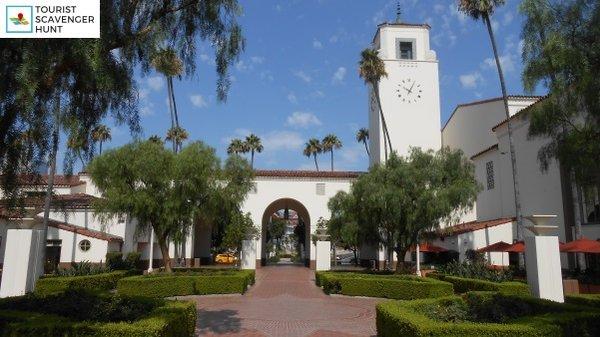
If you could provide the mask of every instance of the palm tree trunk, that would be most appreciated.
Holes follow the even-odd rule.
[[[570,182],[573,201],[573,210],[575,226],[575,238],[580,239],[583,237],[582,232],[582,225],[584,213],[583,212],[583,206],[581,189],[577,186],[575,178],[575,173],[572,169],[570,175],[571,177]],[[577,266],[581,271],[584,267],[585,263],[585,256],[581,253],[576,253]]]
[[[319,168],[317,160],[317,156],[316,151],[313,155],[316,168],[317,171],[319,171]]]
[[[99,153],[101,156],[102,152],[102,147],[103,143],[101,140],[99,143]]]
[[[331,159],[331,170],[333,173],[334,169],[334,162],[333,147],[330,151]]]
[[[172,88],[170,85],[170,78],[171,77],[167,76],[167,89],[168,93],[169,109],[171,120],[171,129],[172,129],[176,126],[175,122],[174,105],[172,92]],[[172,142],[172,146],[173,152],[177,152],[177,146],[175,137],[173,137]]]
[[[47,187],[44,205],[43,225],[42,236],[42,245],[40,254],[41,262],[41,270],[38,271],[37,275],[42,276],[44,272],[46,261],[46,252],[49,217],[51,203],[52,199],[54,180],[56,172],[56,162],[59,142],[60,130],[60,112],[61,106],[59,93],[57,95],[55,104],[54,119],[54,126],[52,134],[51,146],[52,146],[49,159],[50,169],[47,180]]]
[[[499,57],[495,39],[489,16],[484,14],[483,19],[487,27],[490,38],[497,67],[502,92],[505,111],[505,116],[507,120],[508,135],[513,181],[515,205],[515,212],[517,220],[517,236],[518,240],[523,240],[523,222],[521,210],[520,192],[519,187],[516,159],[513,137],[512,124],[510,120],[510,113],[508,103],[508,98],[505,81]],[[519,265],[524,266],[524,258],[522,252],[519,255]]]
[[[366,140],[364,140],[363,143],[365,147],[366,152],[369,158],[370,158],[370,153]]]
[[[384,136],[385,158],[386,162],[388,158],[388,153],[386,145],[386,139],[389,146],[389,152],[393,154],[393,149],[386,122],[383,111],[380,97],[379,88],[379,83],[378,82],[372,84],[378,105],[379,110],[383,128]]]
[[[255,154],[254,150],[251,150],[251,167],[253,170],[254,155]]]

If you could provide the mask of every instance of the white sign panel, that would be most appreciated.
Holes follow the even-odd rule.
[[[0,0],[0,38],[100,38],[100,0]]]

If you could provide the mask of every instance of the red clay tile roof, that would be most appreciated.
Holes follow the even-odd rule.
[[[47,185],[48,177],[47,173],[42,175],[23,175],[19,176],[19,184],[25,186],[42,186]],[[71,176],[63,175],[55,175],[54,182],[54,186],[68,186],[70,187],[85,184],[85,182],[80,180],[78,175],[69,175]]]
[[[519,117],[530,110],[531,108],[544,100],[547,96],[542,96],[538,101],[523,109],[516,113],[508,119],[506,119],[494,126],[491,130],[495,132],[497,128],[498,128],[506,123],[510,120],[512,120]]]
[[[472,160],[477,157],[486,153],[493,150],[497,150],[498,148],[498,144],[495,144],[477,153],[470,157],[471,161]]]
[[[449,227],[441,229],[437,232],[440,237],[447,237],[461,234],[483,229],[493,227],[515,221],[517,220],[514,217],[510,218],[501,218],[489,220],[481,221],[475,221],[467,222],[459,224]]]
[[[63,222],[54,220],[49,220],[48,225],[52,227],[82,235],[89,237],[107,241],[111,242],[112,241],[118,241],[122,242],[123,240],[121,237],[114,235],[95,230],[83,228],[78,226]],[[40,216],[35,219],[42,220]]]
[[[488,103],[503,100],[503,97],[496,97],[487,99],[474,101],[460,104],[457,105],[448,119],[444,125],[441,130],[443,131],[453,117],[458,108]],[[545,96],[537,96],[517,95],[509,95],[508,98],[514,100],[522,99],[520,100],[537,99],[539,103]]]
[[[317,178],[350,179],[358,178],[363,172],[343,171],[319,171],[297,170],[255,170],[255,177],[274,177],[297,178]]]

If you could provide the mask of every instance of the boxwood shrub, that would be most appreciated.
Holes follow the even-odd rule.
[[[455,293],[461,294],[472,291],[492,291],[506,294],[523,295],[529,295],[530,291],[528,286],[526,283],[518,282],[493,282],[484,280],[459,277],[435,273],[432,273],[427,276],[433,278],[443,281],[448,282],[453,284]]]
[[[410,337],[415,336],[428,336],[432,337],[441,336],[473,337],[478,336],[510,337],[514,336],[527,337],[558,336],[600,336],[600,311],[594,310],[587,310],[576,305],[560,304],[527,296],[508,296],[497,293],[499,297],[494,297],[491,302],[491,307],[483,310],[497,314],[498,310],[506,312],[517,310],[521,315],[501,323],[488,323],[480,321],[460,320],[456,321],[446,321],[432,317],[431,309],[436,307],[449,308],[458,305],[467,306],[465,299],[456,296],[434,299],[426,299],[411,301],[391,301],[378,304],[376,311],[376,321],[378,336],[386,337],[397,336]],[[523,314],[524,307],[530,314]]]
[[[324,292],[328,294],[340,294],[352,296],[361,296],[408,300],[422,298],[428,298],[446,296],[453,294],[453,289],[451,284],[446,282],[409,275],[380,275],[360,273],[354,273],[346,272],[342,273],[332,272],[318,272],[316,275],[316,283],[323,288]]]
[[[118,280],[132,274],[126,271],[115,271],[113,272],[93,275],[79,276],[71,276],[67,277],[61,276],[50,276],[41,278],[36,282],[35,293],[39,295],[47,295],[59,293],[68,290],[90,290],[95,291],[110,290],[116,288]]]
[[[565,295],[565,302],[567,303],[574,304],[584,306],[592,307],[600,309],[600,294],[573,294],[571,295]]]
[[[95,336],[99,337],[118,336],[124,337],[128,336],[139,337],[146,336],[159,337],[194,336],[196,320],[196,308],[194,303],[188,302],[156,300],[152,303],[143,299],[121,299],[116,301],[108,299],[109,304],[98,305],[98,301],[86,301],[95,308],[87,310],[91,317],[75,317],[78,315],[66,313],[56,314],[50,309],[49,301],[60,296],[51,295],[38,297],[42,302],[39,308],[34,307],[29,310],[23,308],[32,305],[23,302],[31,302],[32,298],[12,298],[7,301],[3,300],[0,310],[0,336],[67,336],[74,337]],[[132,308],[137,311],[134,318],[130,317]],[[62,303],[54,303],[54,307],[60,307]],[[147,311],[139,311],[141,307],[147,308]],[[124,310],[123,301],[128,304]],[[118,302],[120,305],[110,305]],[[115,316],[114,311],[120,312]],[[14,303],[11,307],[10,300]],[[138,308],[132,303],[137,303]]]
[[[189,272],[128,277],[119,280],[117,286],[117,290],[119,294],[132,296],[165,297],[191,295],[223,294],[238,293],[242,294],[247,290],[248,286],[254,283],[254,271],[220,271],[207,273],[205,272],[197,273]]]

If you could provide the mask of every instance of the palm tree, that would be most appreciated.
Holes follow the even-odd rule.
[[[387,162],[388,154],[388,145],[390,152],[393,152],[392,145],[383,111],[381,101],[379,90],[379,83],[382,77],[387,77],[387,73],[385,69],[385,63],[379,58],[377,50],[368,48],[361,52],[361,59],[359,63],[359,75],[365,82],[367,84],[371,85],[375,99],[376,97],[379,112],[382,123],[384,136],[384,147],[385,159]]]
[[[334,149],[338,149],[342,147],[342,143],[337,136],[333,134],[328,134],[330,135],[325,136],[322,141],[322,148],[323,152],[325,152],[329,151],[331,156],[331,171],[334,171],[334,158],[333,153]]]
[[[357,132],[356,137],[357,142],[361,143],[362,142],[363,143],[368,156],[370,159],[370,154],[367,142],[368,142],[369,138],[369,130],[366,128],[362,128]]]
[[[103,142],[107,141],[112,139],[111,134],[110,128],[103,124],[101,124],[92,130],[92,138],[94,141],[99,143],[99,153],[101,156],[102,152],[102,148]]]
[[[459,0],[458,10],[476,20],[482,19],[487,28],[493,51],[498,72],[503,99],[508,130],[508,136],[514,188],[515,207],[517,220],[517,236],[520,241],[523,236],[523,228],[522,219],[519,187],[515,153],[508,101],[508,97],[502,68],[499,57],[495,38],[490,17],[498,6],[505,5],[505,0]],[[523,257],[520,253],[520,265],[523,265]]]
[[[67,142],[67,147],[71,152],[73,154],[77,156],[81,162],[82,166],[82,170],[85,170],[85,163],[82,152],[85,149],[87,141],[84,137],[76,133],[69,135]]]
[[[168,97],[171,120],[171,128],[180,128],[174,92],[173,81],[173,77],[181,75],[183,71],[183,65],[176,53],[172,48],[167,48],[161,50],[156,53],[152,60],[152,64],[157,71],[165,75],[167,82]],[[178,152],[177,144],[173,139],[173,151]]]
[[[247,152],[247,150],[245,142],[241,140],[236,138],[231,140],[230,144],[227,149],[227,153],[230,154],[238,154]]]
[[[154,142],[159,144],[163,144],[163,141],[161,137],[157,135],[153,135],[148,138],[148,141]]]
[[[317,158],[317,155],[323,151],[322,146],[319,140],[315,138],[311,138],[305,145],[305,150],[304,148],[303,153],[306,157],[310,157],[313,156],[317,172],[319,169]]]
[[[245,152],[250,151],[251,155],[251,168],[253,168],[253,165],[255,152],[260,153],[261,153],[264,148],[259,137],[254,134],[249,134],[246,138],[243,149],[246,150],[242,152]]]
[[[166,140],[171,141],[175,144],[176,149],[180,148],[183,142],[184,141],[188,139],[188,134],[186,130],[180,127],[175,127],[169,129],[166,136]]]

